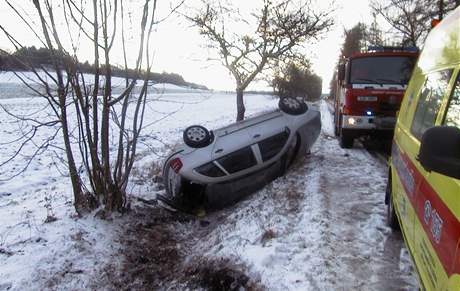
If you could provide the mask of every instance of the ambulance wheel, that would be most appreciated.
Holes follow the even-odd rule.
[[[400,227],[396,213],[394,208],[394,204],[392,191],[391,176],[387,179],[386,194],[388,198],[387,209],[387,225],[393,230],[400,230]]]

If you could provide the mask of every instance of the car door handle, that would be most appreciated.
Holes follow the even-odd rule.
[[[256,134],[252,137],[255,139],[260,137],[262,135],[258,134]]]
[[[215,152],[216,154],[219,153],[223,152],[223,149],[217,149]]]

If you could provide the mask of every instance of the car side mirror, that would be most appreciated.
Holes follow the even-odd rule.
[[[455,127],[443,126],[437,126],[426,130],[422,137],[418,159],[423,167],[428,171],[433,171],[453,178],[460,179],[460,129]]]
[[[343,81],[345,77],[345,64],[339,64],[338,69],[338,80],[342,82],[343,82]]]

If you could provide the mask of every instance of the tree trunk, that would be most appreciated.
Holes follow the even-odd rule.
[[[74,206],[78,214],[80,215],[88,211],[89,206],[86,200],[85,194],[82,191],[81,181],[78,173],[73,154],[70,141],[68,125],[67,120],[67,114],[65,105],[63,105],[63,100],[61,100],[61,120],[63,137],[68,165],[68,168],[73,190],[74,198]]]
[[[444,15],[444,2],[443,0],[439,0],[439,20],[442,20]]]
[[[244,91],[241,89],[237,88],[236,90],[237,94],[237,116],[236,121],[240,121],[244,119],[245,112],[245,108],[243,99],[243,95]]]

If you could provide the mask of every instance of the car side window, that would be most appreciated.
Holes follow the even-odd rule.
[[[262,158],[264,162],[270,159],[278,154],[281,150],[285,144],[289,136],[289,132],[285,131],[268,138],[263,140],[258,143]]]
[[[419,97],[411,128],[411,133],[420,140],[424,132],[435,124],[437,118],[444,94],[445,94],[450,79],[454,70],[450,69],[429,74],[421,91]]]
[[[217,159],[217,161],[227,172],[231,174],[251,167],[256,165],[257,163],[256,159],[252,151],[251,147],[246,147],[244,148]]]
[[[447,109],[447,110],[443,125],[452,126],[456,127],[460,129],[460,74],[457,78],[455,85],[453,89]]]
[[[203,175],[211,177],[220,177],[225,176],[225,173],[212,162],[205,164],[195,169],[197,172]]]

